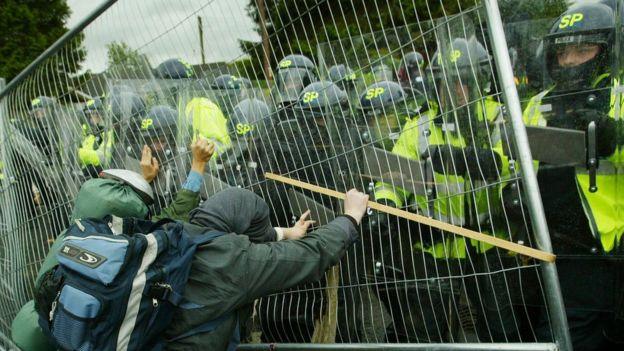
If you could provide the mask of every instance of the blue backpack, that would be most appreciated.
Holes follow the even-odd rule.
[[[183,304],[183,295],[190,271],[191,262],[197,246],[208,242],[226,233],[214,231],[192,238],[185,232],[182,223],[165,220],[156,223],[137,219],[123,219],[108,217],[103,220],[89,219],[76,220],[68,229],[58,256],[59,266],[50,272],[47,285],[48,291],[43,293],[48,299],[38,299],[39,324],[47,335],[63,350],[132,350],[161,349],[163,341],[162,337],[170,322],[175,307]]]

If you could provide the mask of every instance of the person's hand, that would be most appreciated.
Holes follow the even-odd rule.
[[[159,164],[156,158],[152,157],[152,153],[150,148],[145,144],[142,151],[142,157],[140,163],[142,173],[144,178],[148,183],[152,182],[157,175],[159,171]]]
[[[359,225],[362,219],[362,218],[367,210],[368,204],[369,195],[362,193],[355,189],[350,189],[346,194],[344,204],[345,214],[353,217]]]
[[[297,221],[293,227],[283,229],[284,239],[293,240],[301,239],[306,233],[310,226],[316,222],[312,220],[305,220],[310,214],[310,210],[308,210],[303,214],[302,214],[298,221]]]
[[[203,175],[205,168],[205,166],[209,161],[213,155],[215,150],[215,144],[203,138],[199,138],[191,145],[193,158],[192,159],[192,170],[197,172]]]

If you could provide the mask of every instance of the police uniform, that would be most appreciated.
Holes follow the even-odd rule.
[[[613,58],[615,15],[613,9],[603,4],[580,4],[572,7],[559,17],[544,40],[545,71],[553,84],[530,100],[524,112],[525,124],[533,126],[554,127],[587,131],[591,122],[596,125],[596,154],[598,158],[594,188],[586,165],[564,166],[540,164],[537,175],[554,251],[558,256],[557,266],[574,350],[598,350],[616,347],[612,343],[619,333],[612,333],[615,326],[622,326],[621,261],[609,259],[621,255],[621,240],[624,233],[624,197],[619,193],[624,187],[624,179],[621,175],[624,164],[624,151],[621,138],[621,120],[616,120],[616,103],[621,97],[612,86],[619,84],[609,72]],[[593,57],[579,64],[560,65],[560,59],[567,60],[568,50],[575,46],[577,51],[590,50],[597,45],[599,49]],[[550,331],[545,314],[538,326],[538,337],[550,340]]]

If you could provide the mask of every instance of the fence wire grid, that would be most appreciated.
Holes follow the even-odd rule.
[[[218,146],[207,170],[202,190],[202,199],[230,186],[253,190],[270,204],[273,226],[289,227],[308,209],[319,227],[341,213],[341,201],[264,178],[267,171],[343,192],[354,187],[369,193],[371,200],[537,249],[515,152],[509,115],[506,111],[483,4],[477,0],[427,1],[155,0],[119,0],[38,67],[0,101],[1,218],[0,239],[0,346],[10,348],[11,323],[19,309],[34,297],[34,284],[38,271],[56,237],[67,227],[79,186],[106,168],[121,168],[139,171],[143,145],[148,145],[161,168],[152,186],[157,198],[154,213],[170,204],[190,170],[192,141],[205,137]],[[541,341],[537,329],[552,329],[540,262],[522,255],[383,213],[370,210],[362,222],[359,241],[324,279],[256,300],[248,343],[312,343],[321,341],[317,328],[328,315],[336,322],[331,340],[338,343],[533,343]],[[542,38],[568,4],[564,1],[550,1],[548,12],[523,16],[512,10],[520,2],[500,1],[521,106],[547,86],[538,62]]]

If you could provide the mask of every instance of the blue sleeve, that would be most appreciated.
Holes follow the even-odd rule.
[[[203,181],[203,179],[202,175],[195,171],[190,171],[186,179],[186,180],[182,186],[182,188],[193,192],[199,192]]]

